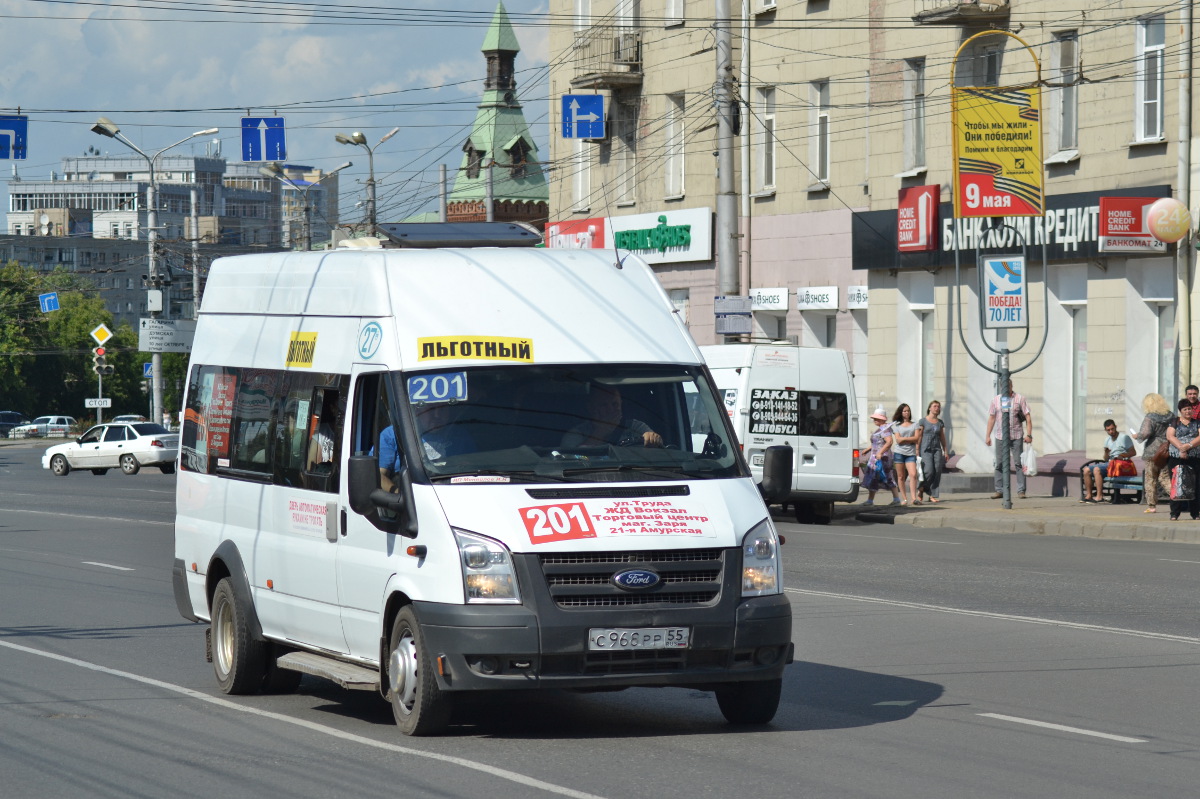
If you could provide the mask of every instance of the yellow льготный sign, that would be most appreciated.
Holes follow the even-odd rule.
[[[952,107],[954,142],[954,217],[1042,216],[1045,211],[1039,87],[1016,88],[988,87],[957,87],[952,90]]]
[[[313,364],[318,333],[314,332],[294,332],[290,334],[289,344],[286,357],[285,366],[311,368]]]

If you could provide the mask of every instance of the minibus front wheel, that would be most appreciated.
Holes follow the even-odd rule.
[[[426,650],[424,637],[412,605],[405,605],[398,612],[392,628],[387,666],[388,694],[397,724],[405,735],[421,736],[439,734],[448,726],[452,708],[452,697],[441,691],[433,672],[432,660]]]
[[[224,693],[237,695],[257,692],[263,683],[266,669],[264,644],[249,631],[247,610],[235,592],[231,578],[227,577],[219,582],[213,597],[211,612],[212,626],[212,661],[219,686]]]
[[[781,697],[782,677],[767,680],[730,683],[718,686],[715,691],[717,702],[722,713],[729,723],[740,725],[759,725],[769,723],[776,714]]]

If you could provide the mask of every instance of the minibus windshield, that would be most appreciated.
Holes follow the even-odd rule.
[[[700,479],[742,476],[744,469],[724,411],[713,392],[704,370],[699,366],[624,364],[477,367],[397,373],[396,395],[406,397],[411,432],[408,449],[417,451],[432,482],[577,482]]]

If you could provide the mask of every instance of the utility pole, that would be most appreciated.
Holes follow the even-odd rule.
[[[201,299],[201,292],[199,244],[199,214],[198,189],[192,188],[190,192],[191,252],[192,258],[193,320],[197,320]]]
[[[719,295],[738,295],[740,288],[740,272],[738,238],[737,197],[732,123],[733,73],[731,37],[730,0],[716,0],[714,28],[715,32],[716,76],[714,90],[717,118],[717,155],[718,189],[716,207],[716,261]]]

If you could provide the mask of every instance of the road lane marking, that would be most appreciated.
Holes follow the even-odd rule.
[[[1149,743],[1147,739],[1135,738],[1072,727],[1058,724],[993,713],[978,713],[979,716],[1055,730],[1127,743]]]
[[[111,569],[123,571],[134,571],[135,568],[118,566],[99,562],[80,562],[84,565],[91,565]]]
[[[0,640],[0,646],[31,655],[47,658],[93,671],[134,681],[229,709],[290,724],[333,737],[400,754],[429,759],[462,767],[550,793],[575,799],[604,799],[599,796],[547,782],[516,772],[454,756],[411,748],[375,740],[302,719],[242,705],[181,686],[66,656]]]
[[[1169,559],[1157,559],[1163,562],[1171,562],[1193,564],[1200,564],[1200,561],[1185,560]]]
[[[1195,637],[1120,628],[1043,618],[965,609],[888,599],[793,588],[785,588],[784,592],[797,594],[886,605],[927,611],[1042,625],[1113,634],[1196,645],[1200,645],[1200,638]]]
[[[174,522],[148,520],[106,516],[100,516],[49,511],[21,509],[7,509],[4,513],[23,513],[39,515],[46,515],[82,519],[93,521],[99,520],[169,526],[173,526]]]
[[[965,542],[959,542],[939,541],[923,539],[917,539],[889,536],[882,536],[863,534],[855,534],[834,532],[802,530],[801,534],[854,537],[860,537],[887,540],[917,542],[947,545],[961,545]]]

